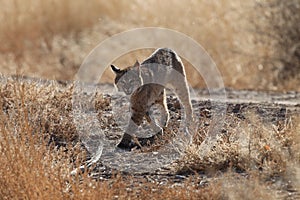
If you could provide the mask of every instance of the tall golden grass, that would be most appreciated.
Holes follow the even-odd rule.
[[[42,41],[46,43],[49,46],[54,35],[59,34],[68,34],[72,32],[77,32],[83,29],[91,26],[99,20],[99,17],[104,15],[109,14],[109,8],[110,4],[99,1],[88,1],[79,0],[75,2],[68,0],[65,1],[51,0],[44,1],[40,0],[28,0],[30,1],[15,0],[11,1],[1,0],[0,17],[0,40],[2,44],[0,48],[1,52],[11,51],[15,53],[20,53],[28,48],[35,42],[37,46]]]
[[[170,28],[184,33],[192,37],[207,50],[216,63],[221,73],[226,86],[241,89],[280,90],[298,90],[299,76],[280,78],[281,68],[276,59],[276,53],[280,51],[279,46],[274,46],[276,39],[261,35],[261,32],[273,32],[268,24],[273,22],[265,19],[267,14],[274,8],[268,5],[258,9],[257,2],[248,0],[241,2],[224,0],[220,1],[181,1],[175,0],[164,2],[155,0],[149,1],[99,1],[93,0],[88,2],[81,0],[75,1],[37,0],[23,1],[19,0],[9,1],[2,0],[0,11],[0,61],[1,65],[0,72],[6,74],[13,74],[18,73],[52,79],[72,80],[84,58],[92,48],[96,46],[99,42],[113,34],[133,28],[149,26],[154,26]],[[201,87],[206,86],[199,75],[188,69],[191,85]],[[148,55],[136,53],[127,60],[119,63],[124,67],[135,61],[136,57],[143,59]],[[103,79],[111,82],[112,76],[108,71]],[[278,4],[278,10],[285,10],[285,4]]]

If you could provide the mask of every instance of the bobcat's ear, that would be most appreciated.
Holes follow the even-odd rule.
[[[117,74],[118,73],[122,70],[117,67],[113,65],[111,65],[111,68],[113,72]]]
[[[140,64],[137,59],[133,67],[139,67],[140,65]]]

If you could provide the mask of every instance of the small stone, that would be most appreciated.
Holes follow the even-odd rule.
[[[205,126],[209,126],[211,124],[209,122],[205,122],[204,124]]]

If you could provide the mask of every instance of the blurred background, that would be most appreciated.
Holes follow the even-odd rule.
[[[117,33],[133,28],[155,26],[173,29],[188,35],[194,39],[204,47],[216,63],[222,75],[226,87],[237,89],[246,89],[287,91],[291,90],[300,91],[300,0],[291,0],[287,1],[277,0],[247,0],[241,1],[233,0],[192,0],[188,1],[178,0],[163,1],[153,0],[146,1],[138,0],[113,0],[107,1],[87,0],[0,0],[0,73],[6,75],[20,74],[48,79],[73,80],[83,60],[92,49],[103,40]],[[122,68],[133,64],[137,58],[141,61],[151,54],[152,50],[140,50],[121,57],[114,62]],[[193,72],[193,68],[188,62],[184,61],[187,69],[187,73],[190,84],[195,87],[206,87],[201,78]],[[107,82],[112,82],[113,74],[108,69],[100,81]]]

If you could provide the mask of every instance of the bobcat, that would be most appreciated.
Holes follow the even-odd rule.
[[[159,48],[148,58],[140,64],[137,60],[133,66],[124,69],[120,69],[112,64],[111,67],[116,76],[114,81],[119,91],[121,91],[130,96],[131,118],[121,141],[117,146],[124,149],[131,149],[135,147],[141,146],[154,141],[154,137],[163,133],[163,127],[167,126],[169,118],[169,114],[166,102],[166,93],[165,86],[169,85],[173,88],[185,110],[186,122],[191,123],[193,122],[193,114],[188,86],[184,66],[180,58],[173,50],[166,48]],[[149,138],[144,139],[138,138],[134,138],[134,134],[143,121],[144,117],[150,125],[151,129],[157,134]],[[161,118],[160,119],[160,124],[157,124],[151,115],[150,109],[154,104],[158,104],[160,109]]]

